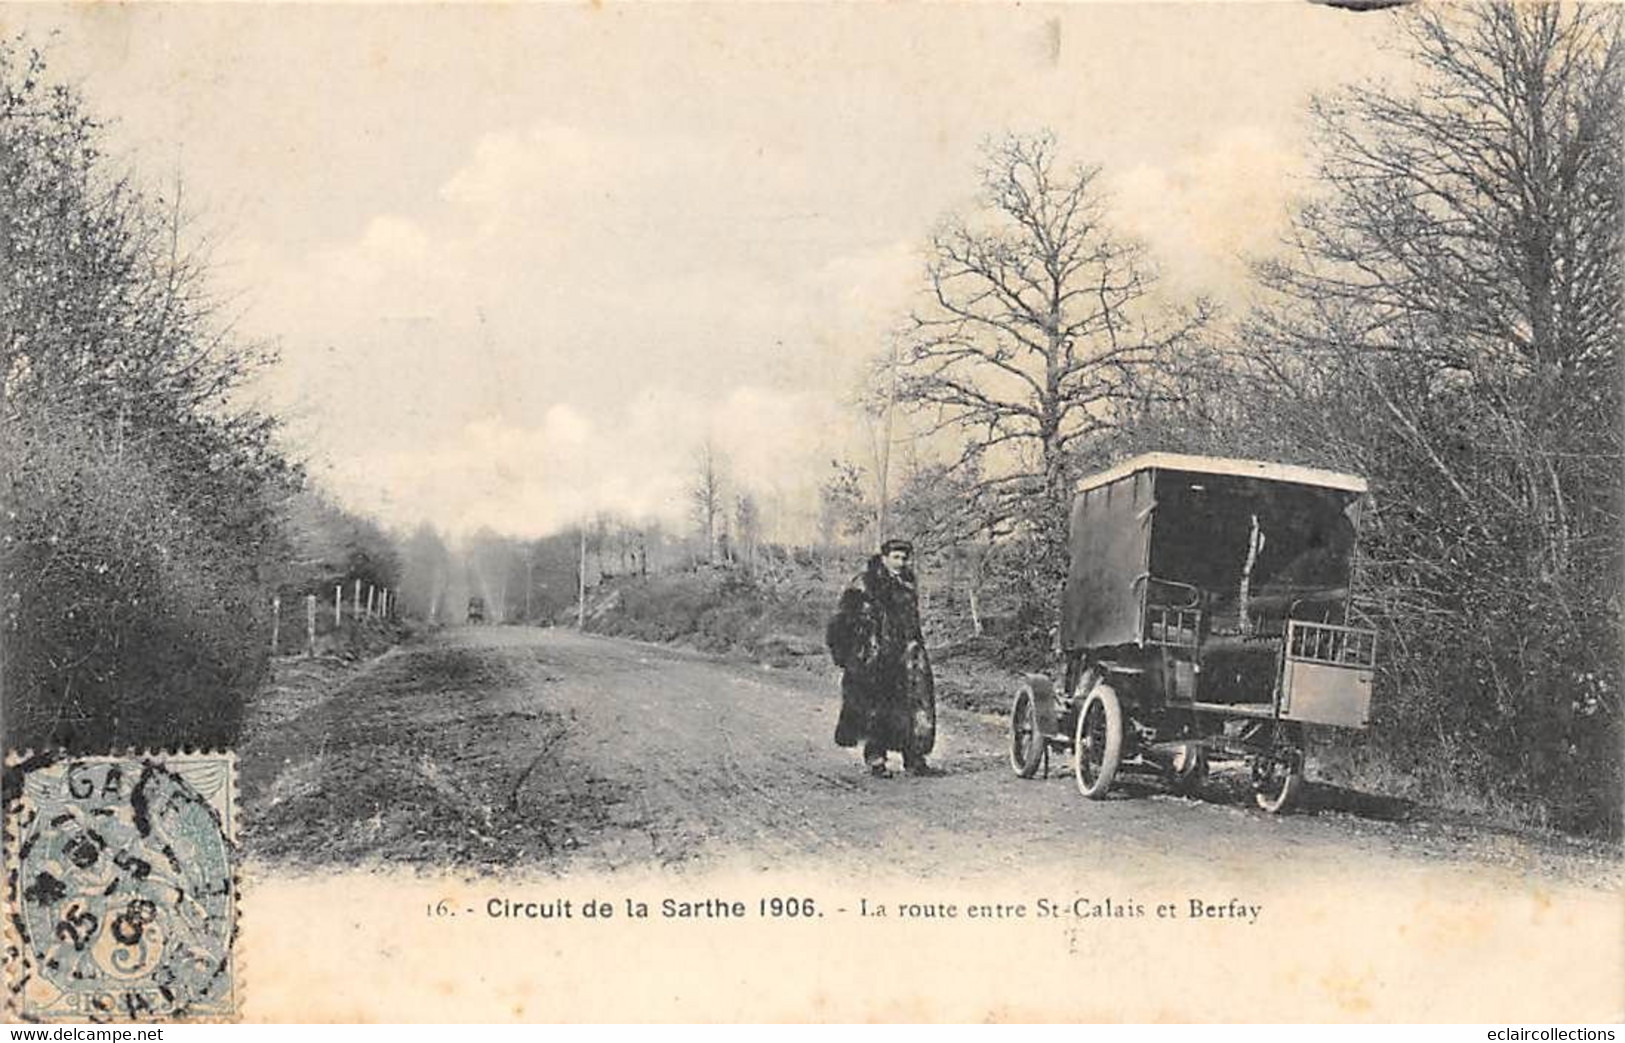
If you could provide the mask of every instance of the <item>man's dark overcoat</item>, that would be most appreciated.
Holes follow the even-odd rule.
[[[921,631],[914,573],[906,567],[893,576],[877,554],[843,592],[837,611],[827,627],[826,641],[835,662],[842,670],[842,706],[835,733],[836,745],[847,747],[866,741],[921,758],[933,750],[936,724],[934,682]]]

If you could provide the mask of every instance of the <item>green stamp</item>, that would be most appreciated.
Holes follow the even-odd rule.
[[[13,966],[10,983],[13,1011],[24,1019],[111,1021],[231,1020],[237,1013],[239,996],[236,979],[235,761],[229,753],[76,757],[47,755],[18,759],[7,765],[7,916]]]

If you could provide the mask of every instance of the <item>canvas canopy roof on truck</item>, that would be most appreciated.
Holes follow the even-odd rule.
[[[1361,500],[1368,488],[1364,477],[1274,462],[1151,452],[1081,480],[1071,510],[1069,536],[1071,559],[1063,608],[1062,643],[1068,651],[1143,643],[1147,599],[1200,599],[1204,611],[1221,627],[1245,582],[1257,606],[1285,605],[1305,598],[1346,599]]]
[[[1248,477],[1323,487],[1357,493],[1366,493],[1369,487],[1365,478],[1355,475],[1275,462],[1181,454],[1154,452],[1137,456],[1111,468],[1086,477],[1079,482],[1076,491],[1082,493],[1141,471],[1160,469],[1223,476]]]

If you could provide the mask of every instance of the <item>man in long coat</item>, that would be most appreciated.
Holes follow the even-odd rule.
[[[848,748],[862,743],[864,760],[873,775],[889,776],[888,751],[901,751],[906,770],[915,775],[938,775],[942,772],[926,763],[935,739],[934,683],[921,632],[915,577],[909,564],[913,546],[905,540],[887,540],[863,572],[846,587],[825,637],[835,663],[842,668],[842,706],[835,733],[835,744]]]

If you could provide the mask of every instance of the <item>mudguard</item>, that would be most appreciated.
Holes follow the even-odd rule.
[[[1044,736],[1052,736],[1058,733],[1059,727],[1054,686],[1049,678],[1041,674],[1026,674],[1023,680],[1032,693],[1039,730]]]

